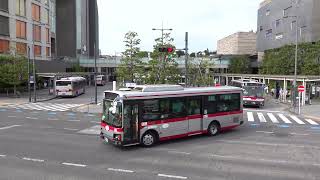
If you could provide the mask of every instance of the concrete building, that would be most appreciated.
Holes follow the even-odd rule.
[[[74,58],[83,57],[94,57],[94,46],[96,46],[96,52],[99,52],[99,40],[98,13],[97,0],[56,0],[57,8],[56,12],[57,14],[56,20],[57,22],[56,30],[57,38],[57,57],[67,57]]]
[[[291,44],[295,44],[296,38],[296,24],[298,27],[298,42],[314,42],[320,40],[320,0],[302,0],[298,1],[294,0],[266,0],[261,3],[258,11],[257,36],[257,51],[260,52],[270,49],[278,48],[284,45]]]
[[[238,32],[228,36],[218,41],[217,48],[217,54],[220,55],[252,55],[256,54],[256,35],[257,34],[252,31],[248,32]]]
[[[0,0],[0,53],[27,55],[28,51],[28,48],[30,48],[30,57],[39,60],[51,60],[52,56],[54,56],[55,50],[55,41],[56,37],[55,32],[55,0]]]

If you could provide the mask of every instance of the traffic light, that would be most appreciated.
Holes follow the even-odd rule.
[[[172,53],[174,52],[174,48],[172,47],[160,47],[159,50],[159,52],[163,52]]]

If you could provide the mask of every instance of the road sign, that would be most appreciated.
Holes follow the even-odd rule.
[[[300,92],[304,92],[305,91],[305,87],[301,85],[298,87],[298,91]]]

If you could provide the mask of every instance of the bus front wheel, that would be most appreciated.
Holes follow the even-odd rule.
[[[211,122],[208,128],[208,134],[211,136],[216,136],[220,131],[220,126],[217,122],[213,121],[215,122]]]
[[[147,132],[142,136],[141,141],[142,145],[146,147],[150,147],[154,145],[155,145],[155,144],[157,140],[156,136],[153,132],[149,131],[150,132]]]

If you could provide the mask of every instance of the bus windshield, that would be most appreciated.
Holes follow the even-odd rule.
[[[244,96],[251,96],[261,98],[265,97],[264,96],[264,89],[261,87],[253,86],[249,86],[251,87],[243,87],[244,91]]]
[[[108,124],[115,127],[120,128],[122,127],[122,103],[118,101],[106,100],[104,100],[104,112],[102,120]]]
[[[56,86],[67,86],[71,85],[71,81],[57,81],[56,84]]]

